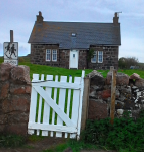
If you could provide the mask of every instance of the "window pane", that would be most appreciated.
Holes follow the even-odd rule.
[[[53,50],[53,52],[52,57],[53,61],[57,61],[57,50]]]
[[[94,56],[91,60],[91,62],[95,62],[96,64],[96,55],[94,55]]]
[[[101,51],[99,51],[98,56],[98,62],[101,62],[99,63],[103,62],[103,52]]]
[[[51,50],[46,50],[46,60],[49,61],[51,60]]]

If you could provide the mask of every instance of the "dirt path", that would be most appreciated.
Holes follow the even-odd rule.
[[[39,141],[33,142],[27,142],[29,143],[21,147],[17,148],[0,148],[0,152],[42,152],[42,151],[47,149],[51,147],[54,147],[60,144],[67,142],[67,139],[61,138],[56,138],[48,137],[50,138],[45,138]],[[96,150],[97,151],[90,150],[92,151],[87,150],[83,150],[80,152],[115,152],[117,151],[112,151]],[[73,151],[69,148],[64,151],[65,152],[71,152]]]

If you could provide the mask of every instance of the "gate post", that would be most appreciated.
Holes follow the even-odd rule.
[[[84,92],[83,96],[82,109],[82,114],[81,127],[81,131],[85,130],[86,122],[88,115],[89,100],[89,94],[90,80],[89,78],[84,78]]]

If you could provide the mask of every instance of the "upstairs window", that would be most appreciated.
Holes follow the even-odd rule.
[[[51,61],[51,50],[47,49],[46,52],[46,61]]]
[[[102,51],[98,51],[98,63],[102,63],[103,61],[103,52]]]
[[[52,50],[52,61],[57,61],[57,50]]]
[[[92,58],[91,57],[91,62],[94,63],[98,62],[97,61],[97,52],[95,50],[93,55],[95,56]]]

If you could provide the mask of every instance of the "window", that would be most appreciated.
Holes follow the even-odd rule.
[[[52,50],[52,61],[57,61],[57,50]]]
[[[73,58],[75,58],[75,54],[73,54]]]
[[[102,51],[98,51],[98,63],[102,63],[103,61],[103,52]]]
[[[46,50],[46,61],[51,61],[51,50]]]
[[[95,50],[93,55],[95,56],[92,58],[91,57],[91,62],[94,63],[96,63],[97,59],[97,52]]]

